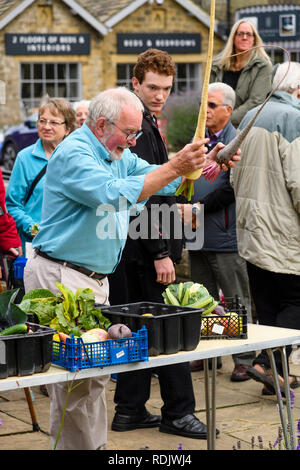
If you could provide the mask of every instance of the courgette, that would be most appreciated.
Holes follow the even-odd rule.
[[[12,326],[5,329],[0,332],[0,336],[4,336],[16,334],[23,334],[27,333],[27,327],[26,323],[21,323]]]

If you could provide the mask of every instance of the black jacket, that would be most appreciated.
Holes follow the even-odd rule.
[[[133,240],[128,237],[123,253],[123,257],[129,261],[137,261],[142,264],[153,264],[153,260],[169,256],[174,262],[178,263],[181,258],[183,243],[183,239],[174,239],[171,233],[168,239],[159,238],[155,239],[141,239]],[[145,108],[142,124],[142,135],[137,139],[136,146],[130,150],[151,164],[156,164],[160,165],[168,161],[168,156],[166,148],[157,125],[155,117],[153,118],[148,110]],[[167,204],[170,206],[177,203],[175,196],[151,196],[146,205],[150,221],[151,207],[152,204]]]
[[[221,171],[220,175],[213,183],[201,178],[195,181],[194,188],[195,192],[191,202],[201,202],[204,206],[204,242],[201,249],[205,251],[232,252],[237,252],[235,202],[234,191],[229,181],[230,171],[225,172]],[[226,145],[236,136],[236,130],[229,120],[218,140]],[[196,243],[193,247],[191,243],[189,245],[189,251],[198,251],[199,249]],[[211,150],[216,144],[208,148]]]

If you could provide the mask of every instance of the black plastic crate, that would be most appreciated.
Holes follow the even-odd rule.
[[[29,322],[28,324],[33,333],[31,334],[19,334],[0,337],[0,380],[12,376],[25,376],[37,373],[46,372],[50,367],[52,360],[52,336],[57,331],[48,327]]]
[[[230,298],[226,298],[224,302],[220,302],[219,305],[225,309],[226,313],[233,312],[239,316],[216,315],[218,316],[208,315],[202,315],[201,330],[201,339],[247,339],[247,310],[241,303],[238,296]]]
[[[96,307],[101,308],[103,315],[109,319],[113,324],[120,323],[126,324],[132,331],[137,332],[144,324],[148,331],[148,348],[149,356],[156,356],[160,354],[170,354],[175,353],[181,350],[194,350],[198,344],[200,339],[201,321],[201,314],[204,309],[196,309],[187,307],[168,305],[163,303],[145,302],[138,302],[136,303],[111,306],[96,305]],[[146,314],[151,314],[151,316],[142,316]]]

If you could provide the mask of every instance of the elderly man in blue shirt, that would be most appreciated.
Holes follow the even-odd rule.
[[[134,146],[141,128],[143,107],[139,99],[131,92],[123,87],[103,91],[91,102],[86,122],[59,145],[50,159],[46,175],[41,223],[39,231],[33,243],[34,255],[28,261],[25,269],[24,280],[26,291],[41,287],[57,292],[56,282],[62,283],[72,290],[89,287],[93,290],[97,303],[108,303],[108,274],[114,271],[121,257],[129,226],[129,213],[131,208],[141,210],[151,194],[174,194],[180,182],[179,177],[204,166],[207,159],[215,158],[219,147],[206,156],[206,139],[186,146],[164,165],[150,165],[129,150],[129,146]],[[69,395],[64,424],[57,449],[78,450],[105,449],[107,437],[107,419],[105,395],[105,388],[109,375],[98,378],[86,379]],[[50,398],[50,436],[53,443],[59,430],[67,389],[66,382],[47,386]],[[233,160],[240,159],[236,155]]]

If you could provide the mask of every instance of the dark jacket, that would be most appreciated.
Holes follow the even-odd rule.
[[[195,192],[191,202],[201,202],[204,206],[204,242],[202,250],[206,251],[229,252],[237,252],[235,205],[234,191],[229,181],[229,171],[225,172],[221,171],[217,179],[212,183],[206,180],[202,177],[195,181],[194,186]],[[229,120],[220,136],[218,141],[227,144],[236,136],[236,130]],[[189,242],[189,250],[193,252],[193,245]],[[195,250],[200,249],[195,244]]]
[[[171,232],[169,239],[164,239],[160,236],[156,239],[141,239],[133,240],[128,237],[122,257],[130,261],[137,261],[141,264],[153,264],[154,259],[160,259],[169,255],[174,262],[178,263],[181,258],[183,243],[183,239],[174,239]],[[167,151],[156,122],[155,118],[153,119],[149,111],[145,108],[143,115],[142,128],[142,134],[137,140],[135,147],[131,147],[131,151],[151,164],[165,164],[168,160],[168,156]],[[151,216],[151,205],[154,204],[158,205],[165,204],[171,205],[176,204],[176,198],[172,196],[151,196],[146,205],[148,211],[149,221]]]

